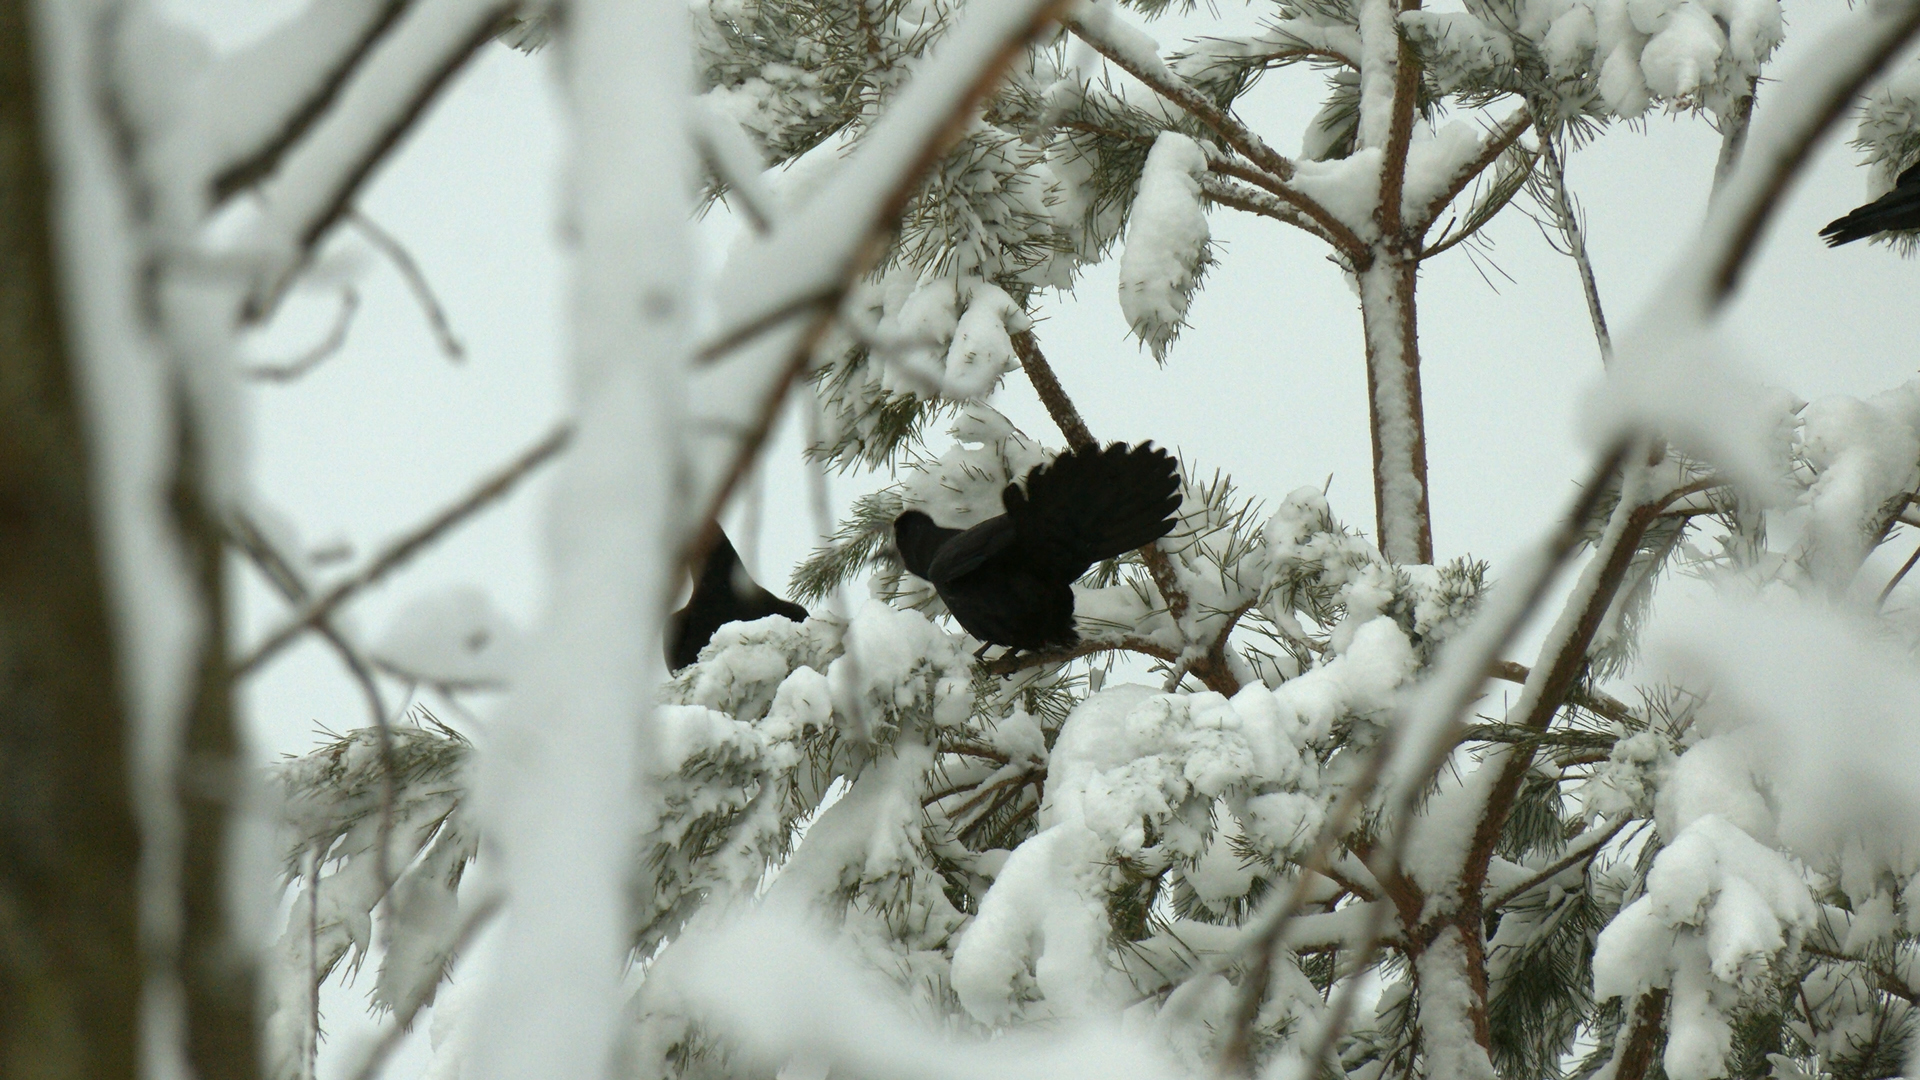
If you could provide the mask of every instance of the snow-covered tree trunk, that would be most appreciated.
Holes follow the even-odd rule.
[[[659,795],[648,782],[662,738],[655,712],[665,618],[687,533],[680,420],[685,409],[692,303],[689,279],[692,166],[687,123],[690,79],[684,8],[671,0],[580,0],[570,5],[562,39],[576,150],[571,173],[571,218],[578,235],[572,271],[573,397],[579,433],[560,477],[546,529],[554,595],[548,624],[523,673],[511,717],[484,757],[480,798],[506,886],[507,921],[470,1064],[477,1075],[505,1080],[605,1075],[619,1067],[622,968],[634,937],[633,899],[653,890],[636,842],[660,815]]]
[[[1427,476],[1427,460],[1416,320],[1417,255],[1396,244],[1372,249],[1373,264],[1358,273],[1364,330],[1376,517],[1380,549],[1389,559],[1405,564],[1429,564],[1433,559]]]
[[[1380,154],[1381,170],[1373,219],[1378,238],[1370,245],[1367,265],[1357,267],[1364,326],[1378,540],[1383,555],[1402,564],[1430,564],[1433,560],[1416,310],[1416,294],[1422,230],[1409,230],[1402,205],[1422,70],[1412,44],[1400,30],[1399,14],[1420,9],[1419,0],[1359,0],[1358,17],[1361,46],[1356,147]]]

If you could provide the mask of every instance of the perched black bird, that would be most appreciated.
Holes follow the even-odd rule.
[[[809,618],[806,609],[769,592],[754,582],[740,563],[737,553],[723,533],[708,554],[686,605],[670,617],[667,636],[667,660],[670,671],[677,671],[696,662],[701,651],[717,630],[729,622],[757,620],[774,614],[799,622]]]
[[[1863,239],[1884,231],[1920,228],[1920,163],[1900,173],[1893,189],[1875,201],[1857,208],[1823,228],[1820,233],[1830,247]]]
[[[1071,450],[1028,472],[1024,487],[1009,483],[1002,496],[1006,512],[964,531],[940,527],[922,511],[903,512],[894,522],[895,542],[906,570],[932,583],[959,624],[980,641],[1021,651],[1070,646],[1079,640],[1073,626],[1074,598],[1070,586],[1096,562],[1145,545],[1170,532],[1181,501],[1176,459],[1146,442],[1132,448],[1117,442],[1103,449]]]

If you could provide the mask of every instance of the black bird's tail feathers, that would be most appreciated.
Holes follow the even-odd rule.
[[[1010,484],[1002,496],[1009,516],[1015,521],[1024,549],[1046,555],[1054,573],[1071,582],[1093,564],[1148,544],[1172,531],[1181,499],[1177,462],[1171,455],[1147,442],[1131,447],[1117,442],[1100,449],[1070,450],[1028,473],[1025,492]]]
[[[1830,247],[1840,246],[1890,230],[1908,230],[1920,228],[1920,165],[1914,165],[1903,171],[1897,179],[1895,187],[1877,200],[1857,208],[1824,227],[1820,233]]]

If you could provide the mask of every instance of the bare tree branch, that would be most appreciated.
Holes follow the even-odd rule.
[[[232,667],[236,678],[250,673],[306,630],[313,628],[356,594],[406,562],[463,521],[508,494],[523,479],[565,449],[573,434],[572,424],[563,424],[539,443],[482,482],[467,495],[392,544],[359,571],[331,588],[263,641],[247,657]]]
[[[278,363],[255,364],[246,368],[246,376],[251,380],[284,383],[296,381],[336,354],[346,341],[353,318],[360,305],[359,293],[348,285],[341,291],[341,304],[331,328],[325,338],[294,359]]]
[[[322,77],[313,84],[308,95],[298,102],[261,144],[246,147],[225,163],[213,166],[210,185],[213,205],[218,206],[271,173],[291,146],[301,139],[336,101],[340,91],[365,58],[413,0],[384,0],[335,58]],[[284,36],[311,43],[313,36],[307,24],[337,17],[332,5],[314,5],[269,40],[275,43]],[[244,52],[222,63],[222,70],[211,74],[208,81],[216,84],[234,79],[229,69],[245,69],[255,58],[254,54]]]
[[[400,241],[358,209],[347,209],[343,218],[353,226],[389,260],[407,283],[410,291],[421,307],[443,353],[451,360],[458,361],[465,358],[465,346],[455,335],[445,311],[415,259]]]

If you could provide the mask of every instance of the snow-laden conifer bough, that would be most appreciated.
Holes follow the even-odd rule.
[[[1784,29],[1774,0],[1527,0],[1444,13],[1375,0],[1296,0],[1253,33],[1206,35],[1168,54],[1113,3],[764,0],[680,6],[576,0],[555,28],[535,8],[476,0],[325,0],[241,51],[217,57],[143,3],[45,2],[35,8],[55,224],[130,732],[127,789],[145,860],[119,895],[143,914],[121,993],[153,1072],[311,1077],[318,1069],[320,981],[374,957],[374,1002],[394,1014],[378,1043],[342,1049],[347,1073],[369,1077],[430,1002],[437,1075],[1040,1077],[1579,1077],[1684,1079],[1890,1076],[1910,1049],[1920,866],[1907,711],[1918,692],[1901,592],[1870,561],[1920,492],[1920,384],[1807,404],[1743,380],[1716,323],[1780,194],[1816,140],[1920,26],[1913,3],[1866,4],[1754,108],[1755,87]],[[420,114],[509,17],[522,45],[554,34],[573,132],[572,421],[325,588],[301,578],[277,515],[245,486],[238,333],[272,314]],[[1117,303],[1141,345],[1169,366],[1214,252],[1206,214],[1220,206],[1275,220],[1323,241],[1361,298],[1378,543],[1341,524],[1322,488],[1300,487],[1269,512],[1186,461],[1172,530],[1069,581],[1072,645],[975,664],[936,587],[905,574],[888,541],[904,510],[970,530],[1011,509],[1005,491],[1099,446],[1038,344],[1043,297],[1121,245]],[[1725,173],[1699,242],[1618,341],[1588,412],[1596,463],[1567,508],[1541,510],[1541,541],[1491,582],[1484,563],[1433,560],[1415,314],[1420,263],[1463,246],[1518,196],[1537,192],[1577,261],[1585,243],[1562,161],[1581,137],[1655,107],[1709,110],[1726,129]],[[803,373],[826,413],[822,463],[900,467],[795,577],[809,603],[865,573],[871,594],[849,617],[730,621],[670,680],[656,663],[672,583]],[[277,946],[253,950],[233,786],[180,784],[237,760],[227,685],[313,630],[366,690],[371,723],[271,772],[293,896]],[[475,594],[420,597],[372,648],[355,638],[345,606],[565,448],[547,529],[553,601],[544,626],[521,638]],[[757,222],[713,287],[715,325],[695,340],[688,218],[701,157]],[[1232,108],[1259,73],[1303,60],[1330,70],[1325,104],[1290,159]],[[288,601],[285,623],[226,658],[219,569],[227,537]],[[406,681],[511,687],[481,739],[430,718],[394,723],[384,695]],[[1859,136],[1884,185],[1920,147],[1908,74],[1871,96]],[[1733,593],[1642,634],[1659,571],[1680,559]],[[1021,368],[1069,447],[1065,459],[980,399]],[[1586,556],[1531,665],[1505,657],[1562,572]],[[1107,685],[1118,652],[1153,663],[1157,685]],[[1606,351],[1597,278],[1582,261],[1583,290]],[[446,976],[483,932],[490,962]],[[1519,686],[1495,718],[1489,673]],[[1633,706],[1600,684],[1649,679]]]

